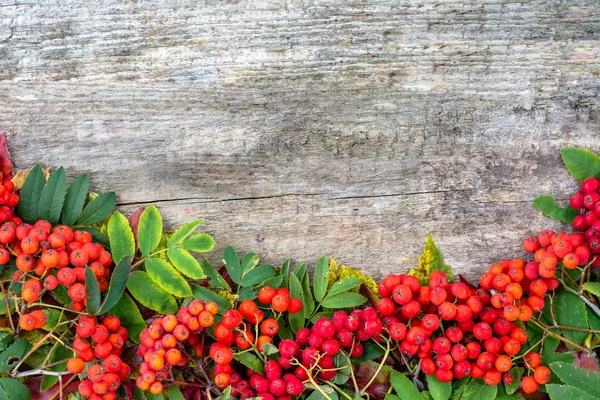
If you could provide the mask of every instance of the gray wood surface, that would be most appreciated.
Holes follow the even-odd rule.
[[[577,185],[562,167],[558,150],[565,146],[583,146],[600,152],[600,3],[596,0],[513,1],[509,0],[361,1],[174,0],[166,1],[0,0],[0,131],[6,131],[16,166],[27,169],[35,162],[66,167],[70,174],[89,173],[95,191],[117,190],[121,208],[129,213],[140,205],[156,202],[172,228],[194,217],[205,216],[204,230],[214,235],[219,245],[209,258],[216,261],[225,244],[242,251],[257,251],[266,262],[279,263],[285,258],[313,261],[322,255],[334,255],[342,262],[378,276],[414,266],[429,231],[455,270],[472,278],[497,259],[519,255],[522,238],[544,228],[562,227],[537,213],[529,200],[540,194],[553,193],[564,199]]]

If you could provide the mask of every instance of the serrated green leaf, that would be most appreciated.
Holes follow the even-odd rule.
[[[262,362],[258,357],[251,353],[239,353],[234,355],[234,359],[235,359],[248,368],[264,376],[264,366]]]
[[[581,181],[585,180],[587,178],[600,176],[600,157],[592,152],[582,148],[565,148],[561,150],[562,159],[569,172],[576,178]]]
[[[89,232],[91,235],[94,242],[99,243],[105,246],[106,249],[110,250],[110,241],[108,237],[97,230],[93,228],[87,227],[78,227],[77,230],[82,231]]]
[[[215,244],[214,239],[210,235],[206,234],[197,234],[183,241],[182,246],[187,249],[196,252],[208,252],[213,249]]]
[[[30,343],[25,338],[21,338],[13,343],[9,346],[4,351],[0,353],[0,373],[6,372],[15,366],[21,359],[32,347]]]
[[[578,388],[570,386],[554,384],[546,384],[546,390],[549,395],[551,400],[566,400],[564,399],[573,400],[599,400],[598,397],[591,396],[582,390]]]
[[[117,211],[111,217],[108,224],[108,235],[110,242],[112,257],[115,262],[119,262],[123,257],[134,256],[135,254],[135,241],[133,232],[126,217]]]
[[[102,314],[114,307],[118,302],[122,295],[127,285],[129,272],[131,271],[132,267],[129,257],[123,257],[117,264],[112,272],[110,282],[105,299],[100,307],[99,314]]]
[[[577,296],[571,293],[564,291],[562,291],[557,294],[553,303],[553,307],[557,321],[560,325],[573,327],[577,328],[588,329],[587,315],[585,303]],[[566,338],[578,344],[583,343],[587,335],[587,332],[582,332],[570,330],[565,330],[561,332]]]
[[[590,370],[584,369],[576,366],[571,363],[559,362],[555,362],[550,364],[551,369],[561,381],[570,386],[576,387],[587,393],[589,395],[595,397],[600,398],[600,375]]]
[[[350,292],[344,292],[333,296],[325,298],[322,302],[322,306],[328,308],[347,308],[356,307],[363,304],[367,301],[367,298],[359,294]]]
[[[224,312],[232,309],[231,303],[221,296],[213,292],[208,289],[201,286],[195,285],[191,285],[192,293],[195,298],[201,300],[210,301],[214,301],[218,306],[220,311]]]
[[[174,247],[182,241],[198,227],[205,219],[197,219],[197,220],[187,223],[183,225],[173,233],[173,235],[169,238],[168,245],[170,247]]]
[[[305,306],[299,312],[292,314],[290,313],[288,318],[290,327],[295,334],[299,329],[304,328],[305,316]],[[298,278],[295,274],[290,274],[290,283],[289,287],[290,293],[290,297],[302,300],[303,298],[303,293],[302,286]]]
[[[53,225],[57,224],[59,220],[66,194],[66,185],[67,179],[66,172],[62,166],[50,175],[42,191],[38,211],[38,219],[46,220]]]
[[[114,307],[107,311],[108,314],[116,315],[121,320],[121,325],[127,328],[129,332],[129,339],[136,343],[140,343],[139,336],[142,330],[147,327],[138,307],[133,300],[127,293],[123,293],[121,297]]]
[[[174,385],[173,385],[168,388],[167,395],[169,400],[185,400],[185,399],[178,386]]]
[[[582,285],[582,289],[596,296],[600,297],[600,282],[586,282]]]
[[[237,253],[231,246],[225,247],[223,259],[227,271],[230,277],[234,283],[239,284],[241,280],[242,274],[242,268]]]
[[[31,394],[27,386],[15,379],[7,378],[0,378],[0,387],[2,392],[6,395],[9,400],[31,400]]]
[[[22,218],[23,222],[30,223],[35,223],[38,218],[38,212],[41,194],[45,184],[45,179],[43,171],[40,165],[36,164],[32,169],[27,176],[20,193],[20,201],[18,205],[18,215]]]
[[[462,400],[493,400],[496,398],[497,390],[497,386],[491,386],[487,385],[482,381],[478,379],[472,379],[464,390]]]
[[[73,352],[65,347],[56,344],[53,348],[49,361],[50,364],[54,364],[56,362],[67,359],[73,356]],[[40,391],[43,392],[47,390],[51,387],[58,382],[58,376],[48,375],[43,375],[40,386]],[[65,362],[55,365],[50,370],[56,372],[61,372],[66,371],[67,362]]]
[[[86,308],[87,312],[91,315],[96,315],[100,307],[101,297],[99,286],[97,279],[93,272],[90,268],[86,266],[85,269],[85,286],[87,294],[87,304]]]
[[[149,276],[146,272],[140,271],[133,271],[130,275],[127,287],[135,299],[145,306],[151,309],[164,314],[175,314],[178,308],[174,298],[167,292],[158,286]]]
[[[47,323],[41,328],[47,331],[54,330],[57,332],[63,332],[68,328],[65,326],[55,327],[60,323],[67,321],[68,319],[64,312],[54,309],[49,308],[43,311],[47,317]]]
[[[447,275],[448,281],[452,281],[453,277],[452,270],[445,262],[441,253],[435,244],[430,234],[428,234],[427,241],[422,254],[419,259],[419,266],[413,269],[409,272],[409,276],[413,276],[419,279],[422,285],[428,285],[431,272],[435,271],[439,271],[443,272]]]
[[[187,276],[194,279],[202,279],[206,277],[200,265],[196,259],[189,253],[185,250],[180,248],[174,248],[167,251],[169,259],[174,266],[182,273]]]
[[[161,215],[156,206],[152,205],[146,208],[145,208],[140,217],[138,228],[138,246],[142,254],[148,257],[152,251],[156,249],[161,239],[162,231],[163,227]]]
[[[423,396],[419,392],[412,382],[403,374],[399,372],[392,370],[390,377],[390,382],[396,393],[402,400],[422,400]]]
[[[434,374],[426,376],[427,383],[430,393],[434,400],[447,400],[450,398],[452,391],[452,386],[451,382],[440,382]]]
[[[218,288],[222,288],[228,291],[232,291],[230,287],[221,274],[217,272],[215,268],[211,265],[209,261],[203,258],[202,261],[202,268],[204,272],[210,279],[209,283],[211,287]]]
[[[317,262],[315,267],[314,280],[313,287],[314,297],[318,302],[322,302],[324,298],[327,291],[329,271],[329,261],[327,257],[321,257]]]
[[[163,289],[169,293],[178,297],[186,297],[192,295],[191,288],[185,279],[172,267],[170,263],[165,260],[158,258],[148,258],[145,262],[146,271],[147,271],[151,279],[155,282]]]
[[[116,194],[113,192],[106,192],[108,193],[103,193],[97,196],[94,200],[90,201],[84,209],[77,221],[77,225],[86,226],[92,225],[105,219],[116,209]]]
[[[252,269],[242,277],[240,284],[241,286],[246,287],[253,286],[265,281],[275,276],[276,272],[275,268],[271,265],[265,264],[261,264]]]
[[[87,174],[83,174],[76,177],[71,184],[67,192],[61,214],[61,220],[63,224],[70,226],[74,224],[81,215],[89,189],[89,178]]]
[[[350,277],[346,277],[341,280],[334,283],[332,285],[327,292],[326,297],[327,298],[332,296],[349,290],[361,284],[362,280],[358,278]]]
[[[570,207],[559,207],[556,202],[553,196],[547,195],[537,197],[532,201],[535,207],[544,214],[549,217],[560,221],[568,223],[572,223],[574,218],[579,214],[578,211]]]

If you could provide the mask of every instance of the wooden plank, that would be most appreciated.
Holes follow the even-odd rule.
[[[414,265],[429,230],[455,270],[473,278],[491,262],[516,255],[523,237],[547,227],[561,227],[536,213],[529,200],[546,192],[565,198],[577,186],[562,167],[558,151],[563,146],[583,146],[600,152],[599,70],[600,12],[595,0],[571,2],[512,2],[505,0],[470,2],[462,0],[345,2],[283,1],[154,1],[89,3],[81,0],[16,2],[0,0],[0,131],[6,131],[15,164],[25,169],[38,160],[47,165],[64,165],[71,175],[87,172],[96,191],[117,190],[122,208],[130,212],[140,205],[157,201],[172,228],[198,214],[207,218],[205,229],[215,236],[219,246],[211,256],[214,261],[227,243],[242,251],[256,250],[274,264],[286,258],[314,260],[324,253],[377,276]]]

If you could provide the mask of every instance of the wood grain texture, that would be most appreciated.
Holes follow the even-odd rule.
[[[215,236],[218,245],[210,258],[215,261],[228,243],[240,251],[255,251],[274,264],[286,258],[314,261],[324,253],[377,276],[413,267],[430,231],[454,270],[474,278],[491,262],[518,254],[522,238],[543,228],[562,228],[536,212],[529,200],[546,192],[564,199],[577,185],[562,167],[558,150],[565,146],[583,146],[600,152],[600,6],[596,0],[513,1],[507,0],[364,1],[168,0],[158,1],[0,0],[0,131],[6,131],[15,164],[25,169],[37,161],[66,168],[71,175],[87,172],[96,191],[117,190],[122,210],[129,213],[142,204],[156,202],[172,227],[199,215],[208,219],[203,229]]]

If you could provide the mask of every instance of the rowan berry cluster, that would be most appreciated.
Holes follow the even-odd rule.
[[[385,316],[384,322],[391,338],[400,342],[400,351],[411,357],[416,354],[421,360],[420,367],[427,374],[434,374],[440,381],[445,382],[470,376],[474,378],[482,378],[487,385],[499,384],[504,376],[507,381],[513,378],[508,374],[513,362],[511,358],[519,353],[521,346],[527,342],[527,335],[520,327],[502,316],[502,311],[497,309],[491,304],[493,295],[485,288],[475,289],[461,282],[449,283],[445,273],[438,271],[431,272],[429,286],[421,286],[419,280],[411,276],[402,275],[391,275],[383,279],[378,287],[382,298],[377,306],[378,311]]]
[[[0,188],[0,222],[6,222],[11,221],[17,225],[21,223],[20,218],[14,216],[13,207],[15,207],[19,204],[20,200],[19,195],[15,193],[15,186],[13,182],[8,179],[4,180],[2,175],[0,172],[0,181],[2,181]]]
[[[76,357],[71,358],[67,363],[67,370],[74,374],[83,373],[87,364],[86,378],[79,383],[78,389],[80,394],[93,400],[113,400],[117,398],[117,391],[122,381],[128,379],[131,370],[128,364],[121,360],[122,349],[128,338],[128,330],[121,326],[120,318],[110,315],[106,315],[99,324],[96,317],[82,316],[79,319],[74,340],[72,346],[76,353]]]
[[[10,257],[10,251],[17,255],[16,262],[17,270],[13,273],[11,278],[14,283],[24,280],[21,296],[25,302],[34,302],[38,300],[42,292],[42,284],[39,279],[43,278],[43,288],[50,291],[55,289],[59,283],[68,288],[68,295],[72,301],[71,310],[80,311],[85,309],[86,292],[85,287],[85,266],[89,264],[97,279],[101,291],[107,290],[109,283],[108,279],[112,262],[112,256],[101,244],[93,243],[91,233],[79,230],[73,231],[69,226],[59,225],[53,228],[49,222],[40,219],[33,225],[23,223],[16,225],[11,222],[4,223],[0,228],[0,242],[4,247],[0,249],[0,264],[6,264]]]
[[[581,231],[586,231],[585,236],[589,243],[590,250],[595,254],[600,253],[600,180],[596,178],[588,178],[583,181],[580,186],[580,190],[570,198],[570,206],[579,211],[580,215],[575,217],[572,224],[575,229]],[[600,259],[594,266],[600,266]]]
[[[136,380],[136,386],[142,390],[148,390],[153,394],[160,394],[163,390],[162,381],[172,377],[171,367],[184,367],[188,362],[188,357],[185,348],[185,344],[192,346],[195,354],[200,356],[204,353],[199,333],[205,329],[212,326],[214,322],[214,316],[218,311],[218,306],[213,302],[207,302],[199,300],[194,300],[186,307],[181,308],[176,315],[170,314],[153,320],[149,327],[143,330],[140,334],[141,343],[138,349],[138,354],[144,359],[139,368],[140,375]]]

